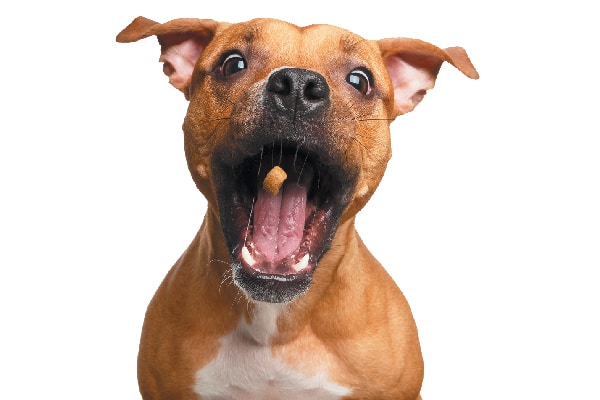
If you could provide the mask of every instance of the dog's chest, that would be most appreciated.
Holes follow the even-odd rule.
[[[339,385],[329,379],[325,370],[316,371],[310,376],[297,371],[272,354],[270,346],[261,344],[263,340],[267,341],[274,329],[274,321],[254,321],[263,324],[260,329],[255,329],[242,321],[236,330],[222,338],[219,352],[215,359],[201,369],[196,374],[195,391],[203,399],[219,400],[224,399],[274,400],[278,399],[301,400],[301,399],[330,400],[340,399],[351,392],[348,388]]]

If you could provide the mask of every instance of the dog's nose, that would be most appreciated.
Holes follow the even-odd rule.
[[[325,108],[329,101],[329,87],[324,77],[317,72],[305,69],[295,68],[284,68],[275,72],[270,76],[266,87],[268,96],[272,103],[278,110],[291,114],[294,118],[300,114],[312,114],[320,112]]]

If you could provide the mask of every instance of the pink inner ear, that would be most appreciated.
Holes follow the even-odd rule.
[[[169,77],[169,81],[173,86],[182,91],[188,86],[196,63],[205,46],[194,39],[188,39],[176,45],[168,46],[164,47],[159,61],[164,62],[163,71]]]
[[[399,56],[390,56],[385,59],[385,64],[392,82],[394,90],[394,95],[395,111],[399,114],[403,114],[412,111],[419,103],[423,98],[427,90],[433,88],[435,81],[435,76],[428,68],[418,68],[406,62]]]

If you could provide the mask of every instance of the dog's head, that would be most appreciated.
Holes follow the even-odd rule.
[[[173,86],[182,91],[190,103],[183,127],[188,165],[196,185],[205,195],[211,208],[219,218],[233,262],[232,266],[236,283],[255,301],[287,302],[301,294],[309,287],[316,265],[328,248],[339,224],[354,216],[367,202],[380,182],[391,154],[389,124],[396,116],[411,111],[432,87],[443,61],[449,62],[470,78],[479,77],[464,50],[458,47],[442,49],[420,40],[400,38],[369,41],[343,29],[326,25],[299,27],[279,20],[261,19],[235,24],[196,19],[180,19],[161,24],[139,16],[116,37],[119,42],[131,42],[156,34],[161,45],[163,69]],[[261,186],[266,174],[275,164],[284,169],[288,177],[277,194],[270,193]]]

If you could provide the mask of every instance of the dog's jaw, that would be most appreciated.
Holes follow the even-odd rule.
[[[310,285],[313,274],[322,255],[328,250],[341,216],[354,191],[355,180],[351,171],[343,171],[338,167],[324,165],[318,162],[318,153],[309,152],[303,153],[297,148],[265,145],[256,156],[245,159],[239,166],[222,165],[212,170],[218,172],[217,196],[222,227],[233,259],[232,267],[235,281],[252,300],[275,303],[288,302],[304,293]],[[274,162],[284,167],[289,177],[277,195],[270,194],[261,187],[264,176]]]
[[[234,281],[251,300],[274,303],[289,302],[304,293],[309,287],[318,262],[329,247],[343,213],[352,200],[358,178],[356,164],[347,163],[348,154],[345,150],[351,143],[348,129],[355,129],[352,119],[338,125],[331,120],[341,120],[334,112],[328,83],[325,77],[316,71],[289,67],[274,68],[265,79],[257,82],[234,102],[228,123],[219,132],[228,138],[215,148],[211,158],[211,168],[217,206],[224,235],[231,255]],[[277,194],[268,193],[261,186],[268,171],[275,166],[283,168],[289,177]]]

